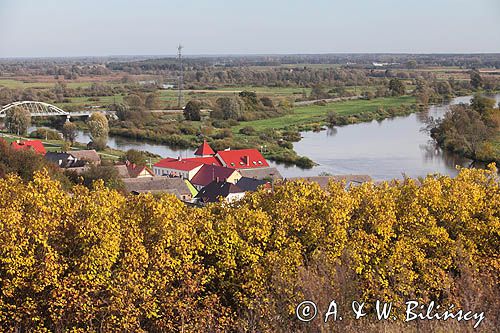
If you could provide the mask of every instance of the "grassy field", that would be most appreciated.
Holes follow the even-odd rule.
[[[244,122],[239,125],[232,128],[236,133],[243,127],[250,126],[254,127],[257,131],[261,131],[270,128],[278,129],[293,125],[300,126],[315,123],[323,123],[329,111],[334,111],[342,115],[350,115],[365,112],[376,111],[379,107],[388,108],[397,107],[403,105],[410,105],[415,103],[415,98],[410,96],[381,98],[370,100],[354,100],[330,103],[324,106],[313,105],[294,108],[292,113],[281,117]]]
[[[40,89],[53,88],[57,80],[54,80],[54,82],[30,82],[21,80],[13,79],[0,79],[0,86],[2,86],[13,89],[35,88]],[[80,82],[62,81],[70,88],[75,88],[82,87],[80,88],[90,87],[94,82]],[[105,82],[100,82],[100,84],[112,84]]]

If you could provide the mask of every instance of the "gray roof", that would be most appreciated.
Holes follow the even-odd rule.
[[[242,177],[237,181],[236,186],[241,189],[245,191],[257,191],[258,187],[268,183],[267,181],[258,179],[250,178],[246,177]]]
[[[283,178],[279,171],[274,167],[264,167],[264,168],[242,169],[239,170],[242,176],[244,177],[258,179],[271,178],[274,180]]]
[[[62,168],[70,168],[83,167],[86,163],[85,161],[77,159],[75,157],[68,153],[64,152],[47,152],[45,155],[45,159],[56,164],[58,166]]]
[[[206,186],[201,189],[195,197],[199,199],[203,203],[213,202],[217,202],[220,197],[226,198],[230,193],[242,193],[246,191],[233,184],[225,181],[219,181],[215,180]]]
[[[80,160],[85,160],[92,163],[100,163],[101,160],[99,155],[98,154],[95,150],[76,150],[74,151],[70,151],[69,154]]]
[[[339,182],[345,181],[347,187],[354,184],[359,184],[372,181],[371,177],[367,175],[335,175],[333,176],[323,176],[303,177],[299,177],[287,178],[288,181],[303,180],[307,182],[314,182],[319,184],[322,189],[326,189],[330,181]]]
[[[114,167],[117,171],[120,178],[131,178],[130,176],[126,165],[115,165]]]
[[[191,193],[184,179],[179,178],[159,177],[146,177],[144,178],[129,178],[123,179],[124,186],[127,192],[142,193],[173,193],[179,197],[183,195],[187,196],[191,196]]]

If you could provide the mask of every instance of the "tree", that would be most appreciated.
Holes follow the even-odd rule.
[[[405,94],[405,88],[404,84],[401,80],[397,78],[394,78],[390,80],[389,85],[389,89],[391,92],[393,96],[400,96]]]
[[[469,157],[473,159],[477,159],[478,152],[485,141],[492,137],[495,132],[494,128],[490,127],[480,113],[468,106],[464,105],[455,105],[445,115],[443,119],[438,120],[436,124],[431,125],[431,136],[444,148]]]
[[[239,120],[243,114],[244,105],[240,98],[236,97],[221,97],[216,100],[216,107],[221,114],[224,119],[232,119]]]
[[[310,99],[325,99],[330,97],[328,93],[324,91],[324,90],[323,86],[319,84],[314,84],[311,90],[310,97]]]
[[[242,91],[239,93],[239,97],[251,104],[257,104],[257,96],[255,92],[249,91]]]
[[[260,97],[260,102],[266,107],[273,108],[274,106],[273,100],[270,98],[266,96],[265,96],[261,98]]]
[[[18,135],[23,135],[27,134],[27,131],[31,123],[31,116],[30,112],[26,109],[21,107],[16,106],[7,110],[5,120],[5,124],[7,128],[10,133],[14,133]]]
[[[476,93],[471,100],[470,105],[472,109],[478,112],[483,115],[489,110],[494,108],[496,103],[495,99],[489,98],[483,95]]]
[[[124,101],[128,106],[131,111],[138,111],[140,112],[144,110],[145,105],[144,101],[142,97],[136,94],[130,94],[124,98]]]
[[[96,148],[97,149],[101,150],[105,148],[108,137],[109,127],[108,121],[105,115],[99,112],[94,112],[90,117],[87,123],[92,141]]]
[[[479,71],[477,69],[473,69],[470,73],[470,82],[471,86],[475,89],[478,89],[482,87],[483,83],[483,81]]]
[[[414,59],[410,60],[406,63],[407,68],[410,69],[415,69],[417,67],[417,63],[416,60],[412,60]]]
[[[200,121],[201,119],[201,103],[198,101],[192,100],[187,103],[184,109],[183,113],[186,120],[195,121]]]
[[[116,116],[121,120],[124,121],[130,119],[132,114],[133,114],[130,110],[128,105],[124,103],[118,103],[114,105],[114,108],[116,112]]]
[[[275,185],[273,191],[260,190],[230,204],[221,202],[193,209],[169,193],[158,195],[126,195],[106,187],[100,178],[113,179],[107,169],[85,175],[87,187],[74,186],[70,195],[43,170],[33,174],[32,181],[25,182],[12,174],[0,180],[0,280],[2,284],[0,330],[21,332],[72,331],[189,332],[362,332],[385,331],[387,322],[358,321],[348,315],[342,320],[325,322],[319,317],[305,325],[296,319],[294,308],[305,299],[313,300],[320,309],[327,309],[332,298],[348,307],[353,298],[368,305],[384,299],[393,302],[396,316],[404,315],[404,304],[409,299],[438,301],[445,310],[452,304],[471,304],[485,312],[479,331],[495,332],[500,325],[496,303],[500,295],[498,287],[498,218],[500,214],[499,179],[496,167],[491,166],[486,170],[462,168],[456,177],[431,175],[419,180],[408,178],[386,182],[361,184],[347,188],[345,183],[333,181],[324,189],[314,182],[291,180]],[[473,319],[467,327],[458,322],[423,320],[411,327],[420,331],[467,332],[472,330]],[[402,320],[393,321],[390,331],[407,331],[410,324]]]
[[[155,92],[147,95],[145,102],[145,105],[146,109],[151,110],[155,110],[159,108],[160,106],[160,104],[159,95]]]
[[[98,180],[102,180],[107,187],[115,189],[119,189],[123,188],[123,183],[116,168],[112,166],[97,166],[91,165],[91,167],[80,175],[83,177],[83,183],[86,187],[91,188],[94,182]]]
[[[65,140],[71,142],[69,143],[74,144],[75,140],[77,136],[77,127],[74,123],[67,121],[63,126],[62,133]]]
[[[121,158],[122,163],[127,161],[136,165],[142,166],[146,165],[146,161],[147,157],[146,154],[142,151],[137,150],[133,149],[129,149]]]

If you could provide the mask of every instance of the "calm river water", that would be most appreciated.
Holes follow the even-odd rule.
[[[377,180],[401,178],[405,175],[412,177],[424,176],[429,173],[439,173],[454,176],[457,172],[455,165],[468,166],[471,161],[443,151],[435,146],[428,134],[421,129],[425,126],[425,120],[430,116],[435,118],[443,116],[450,104],[466,103],[470,101],[471,95],[453,99],[449,104],[441,106],[432,106],[426,111],[405,116],[388,119],[378,122],[362,123],[338,127],[319,132],[302,132],[303,139],[293,145],[298,154],[308,157],[320,165],[305,170],[295,166],[288,166],[271,162],[271,166],[276,166],[284,177],[313,176],[323,172],[334,174],[366,174]],[[139,141],[118,137],[110,137],[108,143],[109,147],[122,150],[134,149],[152,152],[163,157],[191,157],[194,150],[179,150],[164,145]],[[77,141],[86,143],[90,141],[89,134],[79,130]],[[495,99],[500,102],[500,95],[496,95]]]

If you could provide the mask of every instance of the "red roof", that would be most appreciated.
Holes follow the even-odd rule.
[[[213,165],[209,165],[205,164],[202,167],[190,181],[192,184],[197,185],[205,186],[215,180],[223,181],[230,177],[236,170],[234,168],[230,168]]]
[[[16,141],[12,142],[11,147],[15,150],[28,149],[32,149],[36,152],[40,154],[45,155],[46,153],[45,147],[44,147],[42,142],[39,140],[26,140],[24,141],[20,141],[16,142]]]
[[[214,156],[209,156],[207,157],[200,157],[186,158],[185,160],[193,161],[198,162],[205,164],[211,165],[222,166],[222,163]]]
[[[195,151],[194,155],[200,156],[211,155],[215,155],[215,153],[211,147],[210,147],[206,141],[205,139],[203,143],[203,144],[199,146],[197,150]]]
[[[197,161],[192,161],[189,159],[182,159],[166,158],[162,160],[153,165],[156,167],[163,168],[175,169],[173,170],[189,171],[194,169],[204,164],[204,163]]]
[[[258,150],[254,149],[243,149],[239,150],[232,150],[218,151],[217,154],[224,163],[226,167],[238,169],[248,169],[264,167],[269,167],[269,165],[265,159]]]

